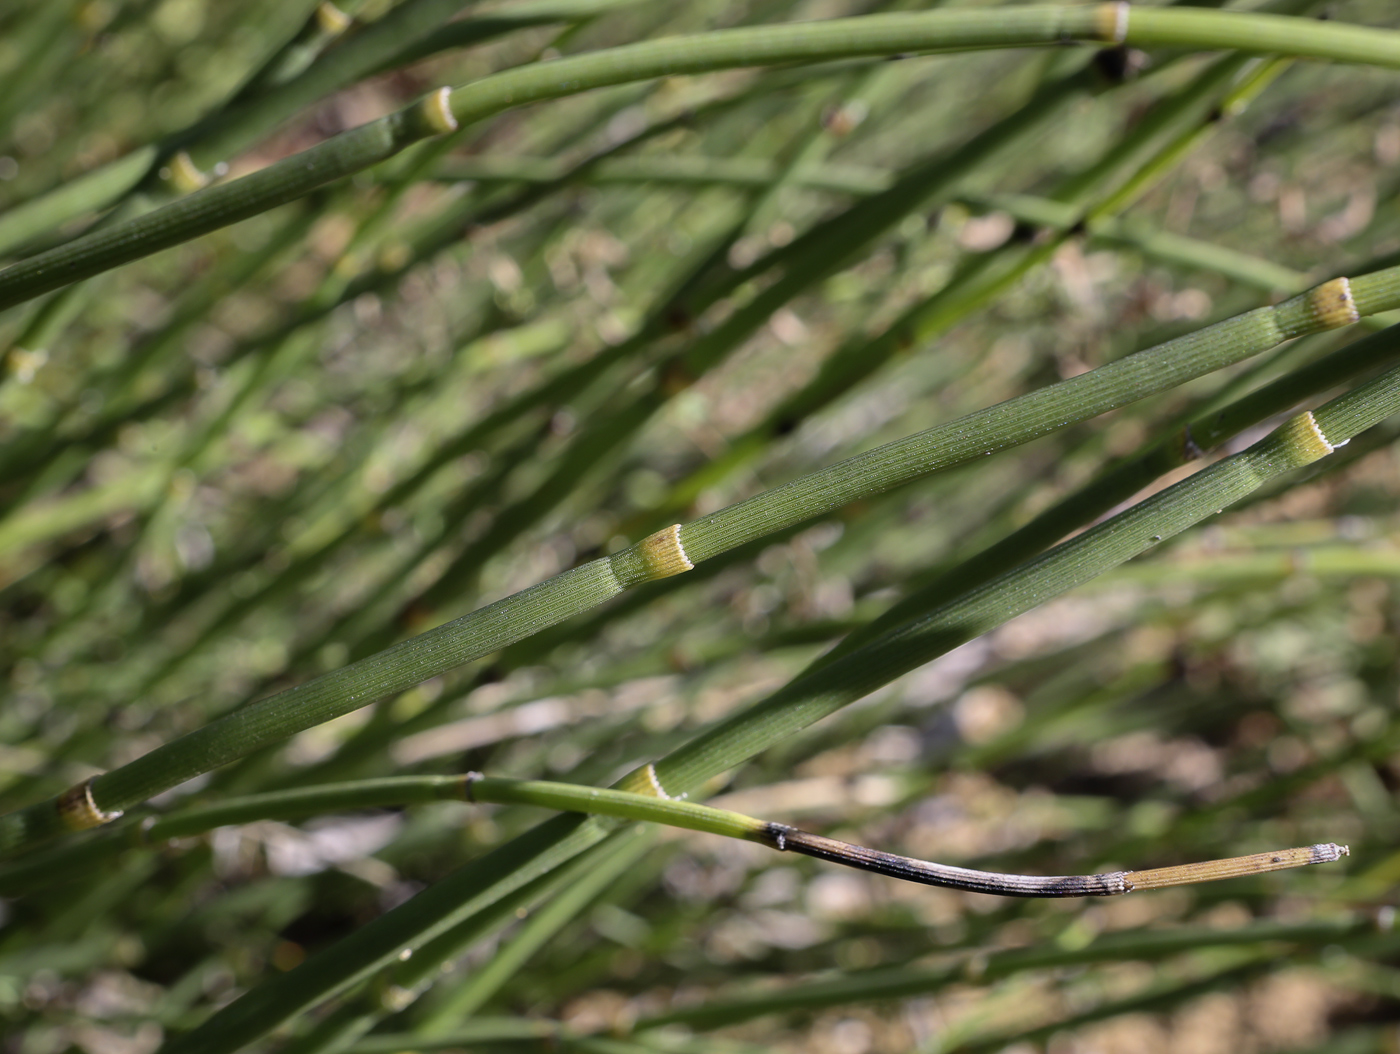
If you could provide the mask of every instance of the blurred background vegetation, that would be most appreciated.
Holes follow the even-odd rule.
[[[821,274],[695,370],[676,359],[764,286],[732,279],[917,161],[946,155],[1093,54],[1083,48],[840,62],[627,84],[507,113],[429,143],[306,198],[0,316],[6,356],[0,399],[0,809],[15,809],[131,759],[246,702],[358,658],[677,521],[693,518],[854,453],[1061,379],[1333,276],[1372,270],[1400,251],[1400,96],[1395,73],[1342,65],[1277,65],[1248,109],[1211,110],[1235,82],[1217,84],[1177,154],[1154,163],[1120,224],[1056,235],[1055,202],[1098,200],[1116,186],[1099,162],[1211,70],[1217,56],[1113,54],[1103,85],[971,167],[832,274]],[[1328,840],[1352,844],[1345,864],[1107,901],[1018,902],[902,884],[703,835],[658,831],[524,903],[445,965],[418,999],[378,995],[372,1032],[304,1040],[337,1003],[317,1007],[265,1040],[266,1049],[699,1051],[1394,1051],[1400,1010],[1400,935],[1394,934],[1400,488],[1390,425],[1158,551],[948,654],[763,755],[712,790],[717,804],[883,848],[970,867],[1053,874],[1140,867]],[[1326,334],[728,554],[163,795],[154,806],[394,774],[464,772],[604,783],[786,681],[841,635],[1209,406],[1353,339]],[[417,4],[425,23],[339,82],[324,71],[392,14],[389,0],[347,6],[349,31],[308,0],[9,0],[0,11],[0,242],[12,261],[83,229],[99,205],[16,235],[24,204],[158,142],[225,141],[228,176],[246,172],[405,105],[428,90],[543,58],[683,32],[925,6],[838,0]],[[539,821],[539,810],[444,802],[235,826],[62,868],[0,868],[0,1049],[7,1054],[145,1054]],[[236,132],[225,104],[274,53],[287,60],[244,95],[274,102]],[[1400,28],[1388,0],[1339,0],[1318,9],[1341,21]],[[917,328],[884,337],[905,311],[927,301]]]

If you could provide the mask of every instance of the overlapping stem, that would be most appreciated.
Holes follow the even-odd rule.
[[[1124,501],[1162,475],[1207,454],[1246,429],[1292,407],[1314,393],[1345,382],[1378,367],[1391,364],[1400,353],[1400,329],[1392,327],[1350,344],[1270,383],[1222,409],[1201,414],[1146,451],[1109,469],[1093,482],[1061,500],[1006,537],[935,576],[877,618],[853,632],[814,664],[822,666],[926,609],[940,597],[961,593],[1026,559]]]
[[[748,709],[722,721],[672,753],[633,772],[617,789],[677,799],[700,791],[701,785],[913,668],[1136,555],[1252,493],[1273,478],[1326,456],[1333,448],[1400,410],[1400,372],[1398,368],[1310,413],[1297,416],[1251,448],[1215,464],[978,589],[939,606],[812,675],[802,677]],[[313,957],[275,984],[255,989],[170,1046],[169,1051],[232,1051],[297,1013],[391,964],[402,948],[416,946],[467,922],[474,914],[605,837],[613,827],[608,820],[559,817],[466,866],[400,908],[367,925],[329,951]]]
[[[1280,474],[1326,456],[1336,446],[1400,409],[1400,370],[1393,370],[1313,413],[1299,415],[1247,450],[1219,462],[1057,546],[1033,560],[915,616],[820,669],[804,675],[749,710],[725,720],[655,765],[655,776],[669,794],[687,793],[751,755],[753,743],[773,744],[863,696],[897,676],[1144,551],[1249,494]],[[623,788],[638,789],[645,785],[644,777],[634,774]]]
[[[1400,301],[1399,267],[1351,280],[1337,279],[1274,307],[1262,308],[923,433],[880,447],[688,524],[665,529],[614,556],[590,562],[413,639],[244,708],[96,779],[88,791],[96,820],[122,812],[154,794],[289,735],[398,692],[597,605],[640,582],[679,573],[725,550],[831,511],[861,497],[881,493],[901,483],[990,454],[1240,360],[1292,337],[1344,324]],[[0,849],[10,852],[58,833],[71,823],[58,799],[0,818]]]
[[[1342,286],[1322,287],[1273,307],[1263,307],[952,422],[880,447],[685,525],[680,536],[692,560],[703,560],[748,539],[829,512],[863,496],[881,492],[910,479],[966,463],[1096,415],[1241,360],[1291,338],[1355,320],[1400,296],[1400,268],[1360,278],[1343,292]],[[1315,294],[1318,306],[1337,295],[1354,304],[1327,320],[1310,303]]]
[[[1048,6],[1003,9],[993,12],[961,10],[889,15],[732,30],[640,43],[503,72],[453,91],[448,98],[436,93],[398,113],[347,132],[253,174],[203,190],[148,215],[78,239],[0,271],[0,308],[7,307],[286,203],[336,179],[361,171],[424,137],[485,118],[509,108],[630,81],[740,67],[915,52],[1055,44],[1070,40],[1116,44],[1232,49],[1400,67],[1400,34],[1280,16],[1179,9],[1130,9],[1124,2],[1084,7]]]
[[[803,832],[792,827],[664,796],[655,769],[647,769],[644,776],[654,784],[652,795],[544,782],[496,779],[470,774],[466,786],[469,800],[531,804],[629,819],[655,821],[689,829],[757,842],[781,851],[791,851],[887,876],[933,886],[1016,897],[1067,897],[1120,895],[1138,889],[1162,888],[1337,860],[1348,852],[1347,847],[1327,844],[1172,867],[1084,876],[1033,876],[998,874],[926,862]]]

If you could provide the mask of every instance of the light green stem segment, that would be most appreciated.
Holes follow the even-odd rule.
[[[466,777],[429,775],[381,778],[298,788],[232,798],[186,809],[149,821],[142,831],[143,840],[152,843],[168,839],[188,837],[217,827],[272,819],[281,820],[371,808],[393,807],[443,800],[464,800],[466,796]]]
[[[511,804],[534,805],[551,809],[609,816],[627,820],[655,822],[691,830],[734,838],[763,841],[759,836],[766,826],[764,821],[736,813],[666,796],[653,771],[643,768],[639,777],[632,777],[632,785],[641,791],[610,789],[555,782],[506,779],[468,774],[466,788],[467,800]]]
[[[1186,7],[1154,8],[1124,3],[1102,5],[1118,9],[1114,15],[1122,29],[1120,39],[1125,45],[1144,48],[1161,47],[1200,49],[1231,49],[1250,53],[1373,65],[1400,69],[1400,33],[1395,31],[1291,16],[1259,13],[1249,14]]]
[[[641,43],[505,72],[453,91],[451,105],[459,121],[471,122],[512,107],[649,76],[701,73],[725,68],[897,53],[1026,46],[1073,41],[1242,51],[1400,67],[1400,33],[1289,16],[1196,10],[1131,8],[1125,2],[1085,6],[1050,5],[1000,8],[995,11],[963,10],[873,15],[857,18],[740,29]]]
[[[436,93],[401,112],[347,132],[240,179],[204,189],[147,216],[83,237],[0,271],[0,310],[275,207],[388,158],[418,139],[519,106],[607,86],[674,75],[703,73],[722,69],[879,56],[898,53],[1034,46],[1074,42],[1231,49],[1400,67],[1400,33],[1285,16],[1180,9],[1132,9],[1125,2],[1083,6],[1054,5],[882,15],[729,30],[646,42],[512,69],[454,90],[447,101],[453,120],[444,122]]]

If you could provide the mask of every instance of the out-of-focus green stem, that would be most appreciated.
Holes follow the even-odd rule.
[[[50,231],[74,217],[104,207],[137,185],[150,170],[159,154],[158,147],[150,146],[136,150],[109,164],[75,178],[43,196],[22,203],[0,213],[0,253],[6,253]]]
[[[429,100],[335,137],[317,146],[237,180],[208,187],[140,217],[93,232],[0,271],[0,308],[11,306],[55,288],[93,276],[118,265],[293,201],[322,185],[386,159],[413,142],[448,130],[448,126],[432,121],[435,109]]]

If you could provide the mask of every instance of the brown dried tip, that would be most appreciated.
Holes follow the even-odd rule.
[[[1324,843],[1304,847],[1285,849],[1238,857],[1207,861],[1149,870],[1128,872],[1124,876],[1129,890],[1138,889],[1156,889],[1243,876],[1323,863],[1335,862],[1350,852],[1348,847],[1331,843]]]
[[[93,797],[91,788],[93,779],[89,779],[65,791],[58,799],[57,808],[61,820],[69,829],[77,831],[90,829],[114,821],[123,815],[122,811],[105,812],[97,807]]]
[[[693,569],[694,565],[687,556],[680,539],[680,524],[675,524],[646,537],[636,544],[636,550],[647,576],[646,581],[674,576]]]

